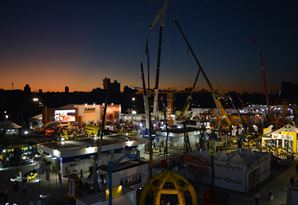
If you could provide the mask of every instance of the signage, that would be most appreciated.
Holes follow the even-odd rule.
[[[76,112],[75,110],[55,110],[55,116],[54,114],[55,121],[60,122],[72,122],[76,121],[76,120],[75,116]]]
[[[91,113],[95,112],[96,108],[94,107],[87,107],[85,108],[84,109],[84,113]]]
[[[130,186],[138,184],[141,182],[141,175],[140,173],[136,173],[138,174],[131,175],[127,177],[124,177],[120,179],[120,183],[121,185]]]

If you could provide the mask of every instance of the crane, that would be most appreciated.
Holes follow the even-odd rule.
[[[178,118],[178,120],[184,119],[187,118],[187,113],[190,107],[192,100],[192,98],[193,92],[196,86],[200,71],[200,70],[199,68],[196,74],[194,82],[190,92],[188,96],[184,106],[180,115]]]
[[[270,110],[269,98],[268,89],[268,84],[266,76],[264,62],[263,55],[260,49],[259,49],[257,45],[257,41],[254,39],[253,41],[257,48],[257,50],[259,58],[260,65],[262,73],[262,77],[264,86],[264,90],[266,99],[267,109],[268,109],[267,116],[269,120]]]
[[[188,40],[178,22],[177,19],[174,18],[173,20],[175,23],[187,46],[195,61],[198,67],[198,69],[194,85],[195,86],[196,81],[199,76],[200,73],[202,73],[205,80],[211,92],[213,99],[218,110],[223,119],[227,122],[230,127],[231,123],[231,120],[220,101],[219,96],[214,89],[203,68],[203,67],[199,61],[192,48]]]
[[[148,129],[149,133],[149,179],[153,178],[152,177],[152,170],[153,158],[152,141],[153,141],[152,137],[152,133],[151,116],[149,106],[149,97],[150,97],[147,91],[146,86],[144,74],[143,68],[143,64],[142,61],[140,65],[141,67],[141,74],[143,89],[144,104],[145,108],[146,118],[146,128]]]
[[[159,22],[159,30],[158,49],[157,56],[156,75],[154,91],[154,99],[153,112],[153,116],[156,118],[158,118],[158,98],[159,82],[160,64],[161,54],[162,44],[163,30],[165,19],[165,13],[167,9],[170,2],[170,0],[164,0],[164,3],[157,13],[150,26],[150,29],[153,29],[157,22]]]

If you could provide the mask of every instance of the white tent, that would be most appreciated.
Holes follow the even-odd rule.
[[[23,128],[19,125],[17,125],[17,124],[10,121],[0,121],[0,131],[1,131],[5,134],[7,135],[18,134],[18,129]]]
[[[247,192],[265,179],[270,175],[270,155],[266,153],[257,153],[247,150],[241,150],[236,152],[228,153],[221,153],[217,154],[214,158],[214,185],[220,187],[232,190],[243,192]]]

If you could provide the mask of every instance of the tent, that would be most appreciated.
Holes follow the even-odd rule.
[[[10,121],[0,121],[0,132],[2,132],[4,134],[8,135],[12,135],[14,134],[16,135],[20,132],[18,132],[20,128],[23,128],[19,125],[17,125],[17,124]]]

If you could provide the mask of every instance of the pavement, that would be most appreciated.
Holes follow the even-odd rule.
[[[38,202],[36,201],[42,200],[40,204],[45,205],[58,205],[67,204],[67,200],[66,196],[67,190],[67,179],[63,177],[63,186],[60,186],[58,179],[58,175],[54,173],[50,173],[50,181],[46,181],[45,174],[40,175],[40,180],[35,180],[31,182],[26,183],[26,191],[24,192],[21,182],[18,182],[18,189],[14,191],[12,183],[10,179],[15,177],[19,169],[24,173],[27,171],[35,169],[35,165],[25,165],[16,169],[16,168],[7,169],[0,171],[0,189],[4,190],[4,191],[8,192],[8,199],[11,204],[15,203],[19,205],[23,205],[34,204]],[[42,199],[40,199],[40,195],[43,195]]]
[[[16,176],[18,170],[20,169],[24,172],[34,169],[36,165],[32,164],[33,165],[25,165],[20,167],[2,170],[0,172],[0,189],[8,192],[8,197],[10,202],[16,203],[19,205],[25,205],[30,204],[30,202],[36,203],[38,201],[41,194],[46,196],[48,196],[42,199],[42,205],[55,205],[70,204],[67,199],[67,195],[68,187],[67,178],[63,178],[63,185],[59,185],[58,175],[52,172],[50,176],[50,181],[47,181],[44,174],[40,176],[40,182],[27,183],[26,193],[23,192],[21,183],[19,183],[17,192],[13,190],[12,183],[10,179]],[[287,194],[287,187],[292,177],[298,181],[298,175],[295,168],[294,162],[292,162],[290,166],[284,169],[274,170],[272,172],[271,177],[253,190],[248,193],[241,193],[214,187],[215,189],[219,203],[216,205],[255,205],[255,193],[259,192],[261,197],[260,200],[259,205],[282,205],[286,204]],[[199,204],[204,204],[203,195],[204,191],[208,186],[199,184],[195,186],[197,188],[199,200]],[[267,199],[269,191],[273,193],[274,198],[271,202]],[[295,161],[298,162],[297,156]],[[173,149],[172,152],[176,152]]]

